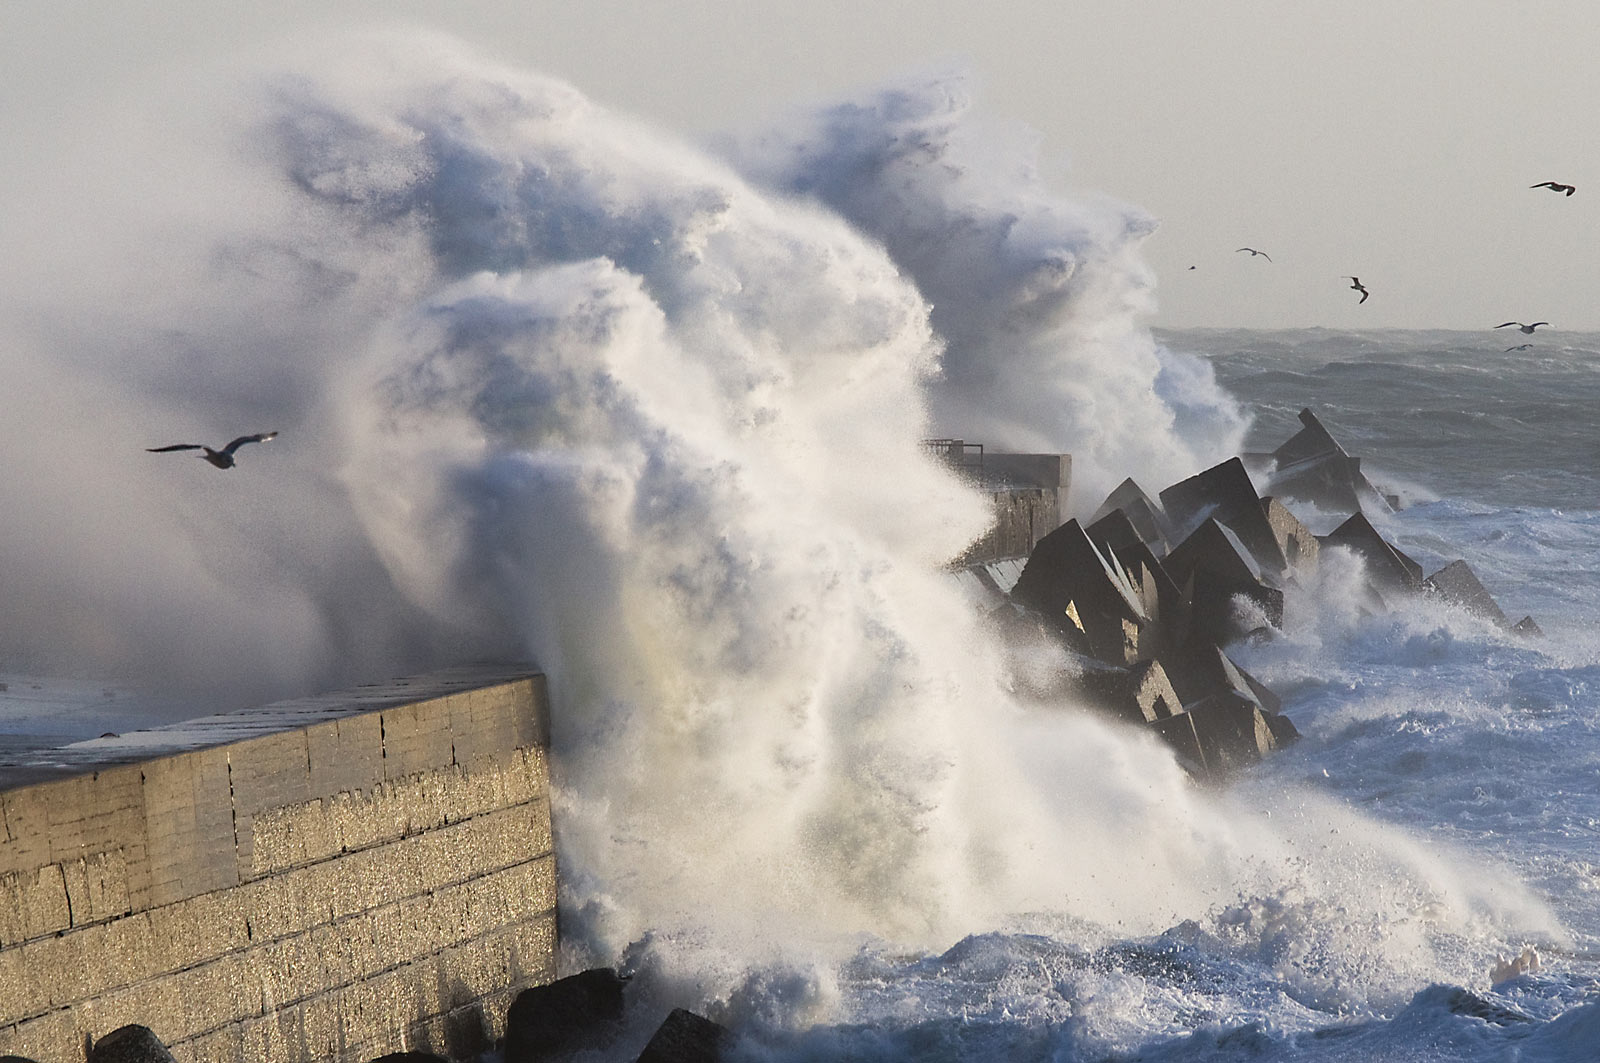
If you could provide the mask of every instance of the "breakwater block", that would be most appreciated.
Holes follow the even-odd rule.
[[[637,1059],[637,1063],[716,1063],[731,1032],[718,1023],[692,1012],[680,1008],[672,1011],[662,1023]]]
[[[1288,567],[1273,530],[1262,511],[1260,499],[1241,459],[1235,457],[1160,491],[1160,498],[1170,522],[1181,529],[1192,529],[1207,517],[1229,527],[1259,566],[1274,578],[1280,577]]]
[[[1369,575],[1380,592],[1397,590],[1413,592],[1422,590],[1423,572],[1419,564],[1381,536],[1364,514],[1357,512],[1349,517],[1332,532],[1320,538],[1320,544],[1344,546],[1360,556],[1366,563]]]
[[[1467,561],[1457,559],[1426,578],[1424,585],[1425,590],[1474,614],[1492,621],[1502,627],[1511,627],[1510,622],[1488,591],[1484,588]]]
[[[611,1038],[624,1014],[623,989],[627,980],[611,968],[595,968],[542,985],[523,990],[514,999],[507,1016],[504,1054],[506,1063],[533,1063],[582,1047],[592,1047]]]

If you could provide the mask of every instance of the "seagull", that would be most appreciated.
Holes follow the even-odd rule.
[[[208,446],[197,444],[178,444],[155,448],[147,448],[148,452],[156,453],[196,449],[206,451],[200,456],[218,469],[228,469],[235,465],[234,452],[244,444],[269,441],[277,436],[277,431],[237,437],[220,450],[215,450]]]
[[[1358,305],[1365,302],[1370,294],[1357,277],[1345,275],[1343,279],[1348,279],[1352,280],[1351,289],[1361,292],[1361,298],[1358,302]]]
[[[1563,184],[1553,181],[1547,181],[1530,186],[1530,188],[1548,188],[1553,191],[1562,193],[1570,197],[1576,191],[1575,186],[1567,184]]]
[[[1247,252],[1254,256],[1265,257],[1269,262],[1273,261],[1267,253],[1247,247],[1236,249],[1236,252]]]
[[[1532,349],[1534,345],[1525,343],[1520,345],[1505,349],[1504,353],[1508,353],[1516,351],[1522,351]]]
[[[1525,324],[1514,321],[1509,321],[1496,326],[1494,328],[1501,328],[1514,325],[1518,327],[1521,332],[1527,334],[1533,334],[1536,328],[1543,325],[1550,325],[1545,321],[1538,322],[1530,324]]]

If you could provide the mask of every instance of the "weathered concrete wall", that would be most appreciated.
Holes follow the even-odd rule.
[[[461,670],[67,747],[28,765],[0,768],[0,805],[0,1050],[47,1062],[83,1060],[88,1041],[134,1021],[151,1027],[182,1061],[364,1060],[408,1047],[462,1058],[491,1044],[516,991],[554,978],[555,890],[546,760],[548,717],[543,677],[521,669]]]
[[[991,494],[994,519],[989,531],[956,560],[958,567],[982,564],[1010,558],[1026,558],[1039,540],[1061,525],[1071,479],[1071,456],[1062,454],[1017,454],[985,452],[975,477]]]

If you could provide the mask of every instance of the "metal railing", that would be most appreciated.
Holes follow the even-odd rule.
[[[981,475],[984,464],[984,445],[980,443],[969,443],[961,439],[927,439],[922,441],[924,451],[942,459],[952,466],[976,475]]]

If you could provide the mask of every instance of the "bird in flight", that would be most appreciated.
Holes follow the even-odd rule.
[[[156,453],[186,450],[203,450],[202,458],[219,469],[227,469],[236,465],[234,454],[241,445],[268,441],[276,437],[277,431],[237,437],[220,450],[215,450],[208,446],[197,444],[177,444],[154,448],[146,448],[148,452]]]
[[[1534,346],[1527,343],[1505,349],[1504,353],[1509,353],[1515,351],[1522,351],[1530,349]]]
[[[1348,279],[1352,280],[1351,290],[1358,290],[1361,294],[1361,298],[1358,302],[1358,305],[1365,302],[1370,294],[1357,277],[1347,275],[1342,279]]]
[[[1522,333],[1529,334],[1533,334],[1538,326],[1547,326],[1549,323],[1545,321],[1537,322],[1530,324],[1525,324],[1514,321],[1509,321],[1496,326],[1494,328],[1501,328],[1516,325]]]
[[[1530,186],[1530,188],[1548,188],[1553,191],[1563,193],[1569,197],[1576,191],[1575,186],[1567,184],[1563,184],[1553,181],[1547,181]]]
[[[1267,253],[1247,247],[1236,249],[1236,252],[1247,252],[1253,256],[1259,256],[1267,259],[1270,263],[1272,260]]]

